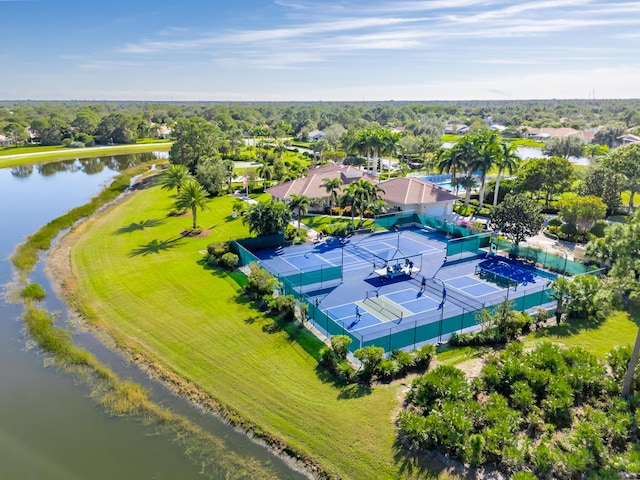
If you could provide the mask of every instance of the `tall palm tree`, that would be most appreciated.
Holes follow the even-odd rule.
[[[515,142],[506,142],[504,141],[500,143],[499,154],[496,159],[496,165],[498,168],[498,172],[494,192],[493,207],[495,208],[497,205],[501,176],[503,172],[507,171],[511,176],[517,170],[520,160],[516,153],[517,145]]]
[[[464,168],[464,163],[462,159],[461,152],[454,147],[450,149],[439,149],[436,154],[437,168],[440,173],[446,172],[447,173],[451,173],[451,183],[455,193],[457,196],[456,177],[456,173],[458,169]]]
[[[468,207],[470,201],[471,191],[477,187],[478,183],[476,179],[473,175],[467,175],[462,177],[461,177],[456,180],[456,188],[459,186],[465,188],[465,202],[464,206]]]
[[[359,204],[360,196],[358,190],[357,184],[355,182],[350,184],[344,189],[342,194],[340,198],[340,204],[344,207],[349,205],[350,209],[352,225],[352,230],[355,230],[355,211]]]
[[[259,176],[263,179],[263,187],[266,188],[266,186],[267,182],[271,180],[273,176],[274,168],[268,164],[269,163],[262,161],[260,167],[258,167],[257,172]]]
[[[355,194],[358,201],[357,201],[360,212],[360,226],[363,221],[364,210],[368,207],[368,205],[381,199],[380,193],[384,193],[383,189],[369,181],[362,178],[353,183],[355,190]]]
[[[292,194],[289,202],[289,206],[292,211],[295,210],[297,215],[297,232],[299,236],[301,225],[301,220],[302,216],[306,214],[308,210],[310,204],[310,200],[306,195],[302,195]]]
[[[176,208],[182,210],[191,209],[193,221],[193,229],[195,230],[197,226],[196,214],[198,209],[203,210],[207,210],[208,192],[195,180],[191,179],[186,181],[182,186],[180,193],[176,196]]]
[[[383,152],[389,155],[388,174],[388,178],[392,177],[391,176],[391,164],[394,154],[397,154],[402,147],[400,143],[400,139],[402,138],[402,134],[399,132],[385,131],[381,139],[382,147]]]
[[[476,158],[472,166],[481,172],[480,177],[481,188],[479,202],[481,208],[483,206],[486,181],[486,176],[496,162],[496,160],[500,154],[500,145],[498,142],[498,137],[496,131],[488,133],[482,133],[477,134],[473,141],[476,146]]]
[[[377,173],[377,164],[380,153],[383,148],[383,138],[387,132],[385,129],[379,128],[375,129],[369,128],[358,132],[354,135],[348,148],[351,151],[359,154],[367,158],[367,165],[369,166],[371,161],[373,163],[373,171]]]
[[[342,182],[340,178],[333,178],[324,177],[321,186],[325,188],[326,191],[329,195],[329,208],[330,216],[332,216],[332,206],[334,201],[337,201],[337,195],[336,190],[340,190],[341,185],[342,187]]]
[[[180,194],[181,188],[186,181],[193,179],[193,177],[188,169],[185,165],[177,164],[171,164],[159,177],[159,183],[164,190],[171,190],[175,188],[178,196]]]

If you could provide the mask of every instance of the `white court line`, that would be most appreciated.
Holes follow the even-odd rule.
[[[469,274],[447,279],[450,280],[454,280],[460,278],[470,278],[476,282],[468,286],[462,287],[456,287],[452,285],[448,284],[446,286],[453,289],[463,293],[463,294],[473,298],[478,297],[482,297],[494,294],[503,290],[497,288],[489,282],[476,278],[475,275]],[[492,287],[495,291],[487,293],[480,295],[467,293],[464,289],[479,285],[477,284],[486,285]]]

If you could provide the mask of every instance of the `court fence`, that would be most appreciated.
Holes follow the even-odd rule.
[[[541,249],[516,245],[503,238],[497,237],[492,238],[492,233],[480,233],[444,220],[415,213],[413,210],[408,210],[376,216],[375,221],[376,227],[391,229],[395,227],[399,227],[412,225],[425,227],[450,237],[447,246],[447,255],[449,256],[464,252],[470,252],[493,245],[492,251],[505,251],[508,255],[520,258],[540,265],[552,271],[573,276],[595,271],[598,267],[585,263],[569,260],[566,255],[560,256],[553,254]]]
[[[322,287],[327,282],[342,281],[343,272],[341,266],[336,267],[322,267],[311,271],[295,270],[278,274],[271,272],[280,281],[283,295],[291,295],[299,302],[307,306],[307,321],[328,338],[335,335],[345,335],[353,339],[349,349],[352,353],[357,349],[369,346],[383,347],[387,352],[397,349],[410,349],[424,343],[433,343],[445,340],[453,333],[459,333],[478,326],[478,313],[484,306],[457,301],[450,291],[447,300],[440,309],[413,317],[408,317],[351,331],[337,318],[304,291],[303,287],[311,285]],[[553,306],[552,289],[545,287],[518,288],[518,296],[515,296],[515,289],[508,289],[505,299],[512,301],[514,310],[525,311],[541,306]],[[231,241],[232,250],[239,256],[240,266],[254,262],[267,271],[271,271],[260,259],[237,241]],[[462,248],[476,248],[486,241],[486,234],[471,236]],[[491,306],[485,307],[491,311],[504,298],[493,298]],[[434,283],[432,294],[437,297],[441,291]],[[510,299],[508,293],[512,290],[514,293]]]
[[[541,265],[549,270],[567,275],[572,276],[595,272],[598,268],[597,266],[576,262],[568,259],[566,252],[564,256],[558,256],[547,252],[543,250],[514,244],[500,237],[492,239],[495,250],[507,252],[510,257],[517,257]]]
[[[452,333],[460,333],[478,326],[479,322],[477,313],[479,309],[469,309],[446,303],[443,308],[420,317],[414,320],[406,318],[398,322],[392,321],[351,332],[346,329],[317,308],[310,308],[309,319],[314,326],[329,336],[337,334],[348,335],[353,341],[350,347],[350,351],[369,346],[383,347],[387,352],[399,349],[407,349],[414,348],[424,343],[436,343],[447,339]],[[538,307],[549,309],[555,302],[551,296],[552,292],[551,288],[526,290],[522,296],[508,299],[513,302],[513,309],[519,311],[526,311]],[[495,304],[485,307],[491,312],[499,306]]]

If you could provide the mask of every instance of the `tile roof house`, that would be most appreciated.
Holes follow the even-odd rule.
[[[430,182],[414,177],[400,177],[391,179],[380,184],[380,188],[385,192],[381,195],[390,210],[413,210],[419,214],[438,218],[449,217],[453,214],[453,206],[458,197],[448,190]]]
[[[363,178],[372,182],[377,182],[376,177],[354,166],[340,165],[329,165],[310,170],[306,177],[277,185],[266,190],[274,200],[283,201],[290,199],[292,194],[300,195],[305,195],[310,199],[312,204],[321,204],[328,203],[328,195],[326,189],[322,186],[325,178],[340,178],[344,186]],[[314,210],[313,205],[309,210]]]
[[[640,143],[640,136],[638,136],[630,134],[626,134],[616,138],[624,145],[635,143]]]
[[[0,134],[0,146],[9,146],[11,143],[10,139],[4,135]]]
[[[379,195],[385,200],[388,211],[405,211],[412,210],[419,214],[439,218],[449,218],[453,213],[453,206],[458,197],[454,195],[448,190],[430,182],[414,177],[399,177],[382,182],[379,186],[384,192]],[[338,165],[330,165],[311,170],[308,176],[303,178],[277,185],[266,190],[275,201],[286,201],[291,198],[291,194],[306,195],[311,201],[310,211],[322,211],[328,204],[328,194],[322,185],[325,178],[340,178],[345,185],[363,178],[372,182],[377,182],[376,177],[364,171],[352,166]]]

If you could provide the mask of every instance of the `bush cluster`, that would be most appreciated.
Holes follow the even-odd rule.
[[[354,355],[361,363],[361,368],[356,372],[347,360],[348,349],[352,341],[351,337],[344,335],[336,335],[331,338],[331,347],[325,346],[321,351],[321,364],[343,381],[349,382],[360,381],[368,382],[373,380],[386,381],[405,376],[409,372],[426,369],[435,354],[435,347],[427,343],[420,348],[410,352],[399,350],[393,350],[387,358],[383,348],[371,346],[355,350]]]
[[[239,257],[230,251],[230,246],[228,242],[217,242],[208,245],[207,248],[206,263],[210,266],[218,266],[226,270],[231,271],[238,267],[239,261]]]
[[[541,311],[539,318],[537,313],[535,318],[525,313],[512,310],[513,302],[505,300],[491,309],[484,309],[475,313],[478,324],[482,324],[484,327],[481,331],[461,334],[453,333],[449,340],[449,344],[453,346],[471,346],[494,345],[507,343],[515,339],[519,336],[530,331],[533,325],[538,323],[543,320]]]
[[[594,478],[618,478],[621,472],[636,474],[640,472],[638,437],[636,408],[640,395],[626,402],[619,399],[624,362],[630,357],[630,350],[612,352],[610,359],[612,373],[592,355],[580,348],[563,349],[550,343],[544,343],[526,353],[522,344],[515,342],[486,362],[479,378],[468,381],[464,373],[455,367],[442,365],[415,380],[407,396],[408,406],[399,416],[399,431],[406,444],[417,450],[437,450],[475,466],[491,463],[510,474],[523,471],[518,478],[584,478],[585,472],[592,472]]]

